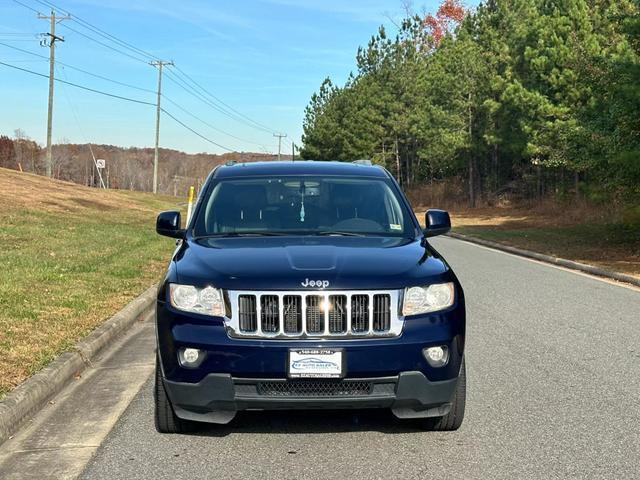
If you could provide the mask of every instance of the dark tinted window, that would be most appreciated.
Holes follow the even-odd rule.
[[[413,236],[413,225],[409,215],[390,182],[385,179],[371,178],[296,176],[226,179],[215,183],[204,200],[195,223],[195,236],[231,233],[262,233],[267,232],[311,234],[331,231],[378,235]]]

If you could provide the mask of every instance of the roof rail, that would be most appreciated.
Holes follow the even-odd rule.
[[[354,164],[362,165],[371,166],[373,165],[372,161],[368,159],[358,159],[351,162]]]

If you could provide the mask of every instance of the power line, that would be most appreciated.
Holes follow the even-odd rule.
[[[167,71],[167,78],[172,82],[180,87],[195,98],[204,103],[213,109],[231,118],[232,119],[256,129],[254,126],[238,118],[229,112],[217,105],[200,93],[193,87],[187,83],[183,79],[172,72]],[[267,133],[272,133],[272,130],[259,129]]]
[[[144,56],[148,59],[155,59],[154,55],[131,44],[115,36],[77,16],[72,17],[73,21],[96,33],[103,35],[111,39],[115,43],[134,52],[138,55]],[[268,133],[273,133],[272,129],[254,120],[230,106],[214,95],[209,92],[181,69],[174,65],[174,68],[190,82],[207,95],[234,113],[252,124],[256,127]],[[42,5],[55,8],[70,14],[70,12],[60,8],[52,2],[47,0],[34,0]],[[233,118],[235,118],[228,112],[222,112]],[[115,50],[121,53],[126,54],[119,50]]]
[[[206,141],[212,144],[230,152],[233,152],[234,150],[217,143],[205,136],[196,131],[181,121],[166,110],[162,107],[162,112],[168,116],[176,122],[185,128]]]
[[[178,77],[175,73],[168,71],[167,76],[172,82],[180,87],[188,93],[197,99],[206,104],[215,110],[235,120],[234,116],[217,105],[210,100],[205,97],[191,86],[185,82],[182,78]]]
[[[270,134],[273,130],[243,114],[209,92],[178,67],[174,67],[177,72],[174,76],[167,72],[169,78],[188,93],[217,111],[239,122]],[[102,36],[108,41],[116,45],[116,47],[68,25],[62,25],[68,30],[104,47],[138,62],[148,63],[148,59],[155,59],[154,55],[127,42],[86,21],[79,17],[73,15],[70,20],[93,33]],[[159,103],[152,103],[106,92],[74,83],[67,80],[53,79],[56,81],[88,91],[115,98],[145,105],[153,105],[158,107]],[[151,93],[157,93],[150,90],[106,77],[74,66],[58,62],[61,65],[88,75],[119,85]],[[168,99],[172,104],[202,123],[219,132],[242,142],[251,143],[265,148],[262,144],[244,139],[219,129],[189,112],[174,101]],[[187,125],[165,110],[160,110],[182,126],[201,138],[212,144],[229,151],[232,150],[208,138]],[[52,2],[45,0],[35,0],[38,4],[72,15],[69,11],[59,7]],[[2,62],[2,65],[46,78],[51,77],[39,73]],[[12,0],[16,3],[38,14],[37,10],[19,0]],[[17,49],[24,52],[36,56],[40,55],[21,49]],[[4,46],[11,48],[17,48],[0,42]]]
[[[139,104],[154,106],[157,104],[145,101],[119,95],[95,89],[60,79],[55,78],[55,82],[63,83],[77,88],[95,93],[114,98]],[[0,61],[0,65],[1,65],[35,75],[44,78],[49,78],[49,75],[44,74],[20,67],[3,62]]]
[[[92,76],[96,78],[116,84],[130,88],[149,93],[155,93],[153,90],[133,85],[113,79],[97,74],[78,68],[62,62],[57,62],[58,64],[76,71]]]
[[[144,101],[113,94],[84,86],[68,81],[57,78],[54,81],[102,95],[136,103],[152,106],[157,106],[153,103]],[[161,111],[177,123],[194,134],[206,141],[218,147],[233,153],[234,150],[218,143],[205,136],[180,120],[165,109],[161,107]],[[1,65],[45,78],[49,78],[48,75],[37,72],[13,65],[0,61],[0,65]]]
[[[219,98],[214,95],[197,82],[185,72],[176,65],[173,67],[188,81],[195,86],[206,95],[215,101],[219,103],[236,114],[238,116],[252,123],[254,127],[267,133],[273,133],[273,130],[267,126],[256,121],[229,105]],[[246,123],[231,115],[227,114],[236,120],[246,124]],[[293,149],[294,145],[293,141],[288,141]]]
[[[56,64],[60,65],[65,67],[94,77],[99,79],[123,86],[145,92],[151,93],[155,93],[155,91],[146,88],[140,87],[116,80],[97,74],[91,72],[56,60]],[[44,59],[48,59],[48,57],[34,52],[9,45],[3,42],[0,42],[0,45],[18,51],[34,56]]]
[[[246,115],[240,112],[223,101],[211,93],[203,87],[191,77],[188,75],[181,69],[177,66],[173,67],[184,76],[184,77],[208,96],[239,116],[245,119],[253,124],[258,128],[264,130],[269,133],[273,133],[273,129],[270,128],[252,119]]]
[[[155,59],[155,55],[152,54],[135,46],[130,43],[115,36],[79,17],[77,15],[73,15],[71,20],[94,32],[106,37],[110,38],[112,42],[116,43],[123,47],[135,52],[140,55],[149,59]],[[34,0],[37,2],[45,6],[55,8],[68,14],[72,14],[70,12],[57,6],[52,2],[45,0]]]
[[[17,59],[9,58],[5,58],[3,59],[14,63],[38,63],[42,64],[43,60],[35,59]]]
[[[147,60],[139,57],[136,57],[130,54],[105,43],[90,36],[73,28],[68,25],[62,25],[67,29],[88,39],[104,47],[121,54],[130,58],[138,62],[147,63]]]
[[[192,113],[185,108],[181,106],[163,93],[162,97],[167,101],[173,105],[184,113],[190,116],[196,120],[207,126],[211,129],[235,139],[242,142],[256,145],[261,147],[266,148],[264,144],[257,142],[238,137],[219,128]]]
[[[175,70],[175,76],[171,77],[171,81],[179,86],[198,99],[217,111],[238,122],[266,133],[272,134],[274,130],[242,113],[211,93],[176,65]],[[149,59],[155,59],[154,55],[129,43],[73,14],[71,21],[95,34],[105,37],[108,41],[118,46],[116,47],[68,25],[62,25],[68,30],[104,47],[138,62],[148,63]],[[59,7],[53,2],[46,0],[34,0],[39,4],[49,8],[54,8],[71,16],[69,11]],[[99,78],[143,91],[147,90],[90,73],[77,68],[78,67],[68,67]],[[18,0],[13,1],[33,11],[38,11]],[[250,142],[260,146],[259,142]]]
[[[41,13],[36,9],[35,9],[28,5],[18,0],[13,0],[14,2],[36,13]]]
[[[154,58],[152,55],[127,43],[108,33],[94,26],[74,15],[73,15],[67,10],[61,8],[51,2],[46,2],[39,0],[34,0],[38,3],[49,8],[54,8],[70,16],[72,21],[96,33],[100,32],[103,35],[111,38],[123,45],[130,50],[134,51],[139,56],[137,57],[130,54],[96,39],[67,25],[62,25],[67,29],[90,40],[116,52],[126,56],[134,60],[147,63],[148,58]],[[16,3],[34,12],[39,13],[39,11],[24,3],[19,0],[12,0]],[[147,59],[139,58],[141,57],[148,57]]]
[[[0,45],[7,47],[20,52],[29,54],[30,55],[36,56],[43,59],[48,59],[48,57],[34,52],[17,47],[7,44],[3,42],[0,42]],[[62,62],[58,62],[59,65]]]

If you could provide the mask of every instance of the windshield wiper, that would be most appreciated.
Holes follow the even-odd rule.
[[[317,231],[319,232],[314,232],[314,235],[325,236],[346,236],[363,237],[367,236],[366,234],[346,231]]]
[[[267,231],[263,232],[229,232],[219,233],[204,235],[196,237],[196,239],[216,238],[235,237],[248,237],[271,236],[287,236],[287,233],[275,232],[270,232]]]
[[[310,235],[317,236],[339,236],[362,237],[373,235],[374,234],[368,234],[345,231],[338,231],[328,230],[326,231],[301,231],[279,232],[268,231],[262,232],[227,232],[204,235],[195,237],[196,240],[200,239],[215,238],[244,237],[277,236],[306,236]]]

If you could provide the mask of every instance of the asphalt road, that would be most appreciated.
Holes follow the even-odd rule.
[[[221,427],[207,427],[191,435],[160,435],[153,430],[151,384],[149,380],[126,410],[84,471],[83,479],[144,478],[169,479],[232,478],[485,478],[640,478],[640,291],[443,237],[433,242],[455,269],[466,291],[468,310],[467,362],[468,388],[467,414],[461,430],[451,433],[422,432],[382,411],[348,412],[252,412],[239,415],[231,424]]]

